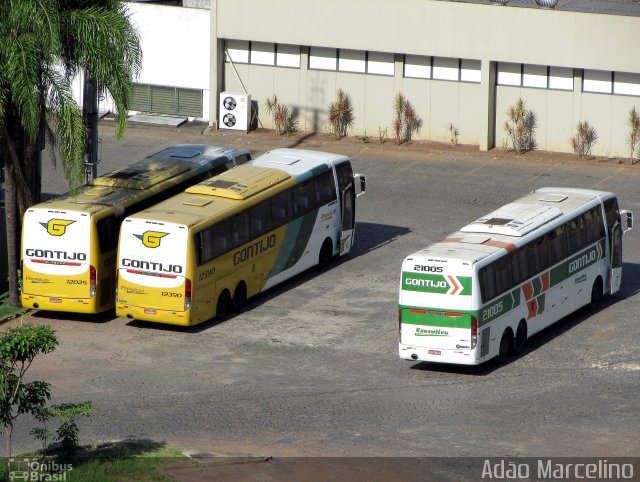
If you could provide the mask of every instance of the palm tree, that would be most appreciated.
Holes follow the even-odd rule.
[[[110,94],[117,108],[117,124],[116,139],[120,139],[124,131],[134,80],[140,72],[142,61],[139,35],[130,22],[129,15],[124,3],[116,0],[0,0],[0,151],[0,165],[4,164],[10,303],[16,305],[20,303],[18,291],[17,267],[21,219],[27,208],[40,198],[39,161],[46,140],[59,151],[65,176],[72,191],[82,184],[86,129],[80,108],[74,100],[71,83],[80,73],[96,80],[100,94]]]

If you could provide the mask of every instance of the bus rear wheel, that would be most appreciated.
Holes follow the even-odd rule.
[[[238,283],[234,292],[233,301],[234,309],[239,312],[244,309],[247,299],[247,287],[245,282],[242,281]]]
[[[512,344],[512,340],[513,336],[510,329],[506,329],[503,333],[500,343],[499,347],[498,358],[499,363],[505,363],[509,358],[511,351]]]
[[[601,302],[603,295],[602,280],[599,276],[594,282],[591,292],[591,296],[589,305],[591,309],[596,309]]]
[[[230,296],[229,291],[225,289],[220,294],[217,302],[216,311],[216,316],[219,318],[225,316],[229,311],[231,300]]]
[[[517,328],[515,338],[514,336],[513,351],[514,355],[520,355],[524,350],[526,344],[527,338],[527,328],[525,320],[521,320]]]

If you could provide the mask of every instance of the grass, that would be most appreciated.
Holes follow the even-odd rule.
[[[43,473],[39,480],[63,480],[69,482],[84,482],[173,481],[172,477],[164,473],[162,469],[179,458],[189,461],[181,451],[166,447],[161,443],[146,441],[123,441],[109,443],[88,447],[81,447],[78,451],[78,456],[75,462],[69,463],[70,468],[64,472],[54,473]],[[6,458],[0,464],[0,481],[10,480]],[[41,454],[22,454],[14,458],[20,459],[39,460]],[[55,464],[47,458],[48,466],[60,467],[65,464],[54,458]],[[31,478],[14,478],[14,480],[36,480]]]
[[[14,316],[22,311],[22,307],[15,307],[8,304],[8,293],[2,293],[0,296],[0,320]]]

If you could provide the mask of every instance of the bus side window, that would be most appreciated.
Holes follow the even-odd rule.
[[[336,199],[335,184],[332,173],[329,169],[315,178],[315,198],[317,206],[323,206]]]
[[[213,227],[210,227],[196,234],[196,244],[197,262],[198,266],[206,263],[211,260],[214,256],[213,243]]]
[[[495,267],[496,291],[495,295],[501,294],[509,289],[513,284],[511,267],[507,255],[498,260],[494,263]]]
[[[267,201],[251,208],[249,212],[251,238],[256,237],[271,230],[271,203]]]
[[[273,227],[275,228],[288,222],[292,219],[291,198],[291,191],[288,190],[273,197],[271,202]]]
[[[231,237],[231,219],[227,219],[218,223],[213,226],[213,257],[221,256],[232,248]]]
[[[293,188],[293,205],[294,209],[293,213],[294,217],[299,217],[315,207],[315,199],[314,184],[313,179]]]
[[[543,236],[529,243],[526,247],[528,266],[528,278],[548,268],[549,264],[548,252],[544,236]]]
[[[595,242],[604,237],[604,226],[600,208],[596,207],[585,213],[585,218],[587,234],[587,243],[591,244]]]
[[[584,225],[584,216],[580,216],[568,222],[569,227],[568,236],[569,254],[573,254],[577,252],[586,246],[586,233]]]
[[[118,235],[118,224],[116,221],[115,216],[112,215],[97,221],[97,228],[100,251],[103,254],[115,249],[117,245]]]
[[[496,293],[495,266],[492,264],[485,267],[480,270],[479,274],[481,293],[482,302],[484,303],[491,299],[495,297]]]
[[[524,281],[529,277],[528,272],[528,266],[526,252],[525,248],[522,248],[515,251],[509,255],[511,263],[512,275],[514,284],[518,284]]]
[[[249,241],[250,234],[249,233],[249,215],[247,211],[234,215],[231,221],[231,247],[233,248],[238,246],[244,244]]]
[[[567,244],[567,239],[565,225],[562,225],[547,234],[547,243],[549,254],[549,264],[554,265],[567,257],[568,253]]]

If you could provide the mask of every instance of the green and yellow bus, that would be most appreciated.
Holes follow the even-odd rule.
[[[477,365],[497,356],[502,361],[522,353],[529,337],[585,305],[597,306],[604,295],[616,293],[621,285],[623,232],[632,228],[632,213],[620,210],[614,193],[572,188],[541,188],[475,221],[444,239],[407,257],[402,264],[399,300],[399,357],[410,360],[471,365]]]
[[[349,253],[355,234],[355,200],[365,189],[365,177],[354,173],[350,160],[345,156],[315,151],[288,149],[276,149],[234,169],[189,188],[185,192],[125,219],[120,230],[116,315],[138,320],[188,326],[225,314],[232,308],[240,310],[249,298],[315,265],[325,266],[334,256]]]
[[[245,149],[235,149],[195,144],[181,144],[172,146],[128,166],[92,180],[76,192],[41,203],[28,209],[23,220],[21,255],[22,279],[21,301],[24,307],[45,310],[84,313],[99,313],[114,307],[116,258],[119,227],[125,217],[182,191],[189,186],[251,159],[249,151]]]

